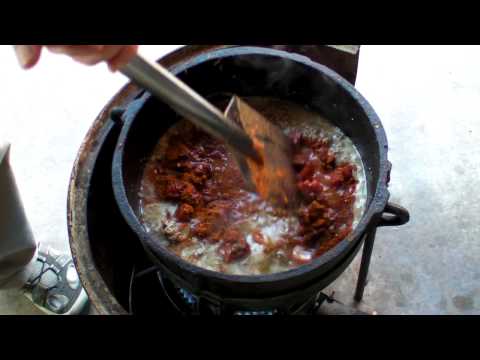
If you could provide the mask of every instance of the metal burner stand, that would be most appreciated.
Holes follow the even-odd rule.
[[[148,312],[152,310],[141,301],[146,299],[140,294],[136,294],[136,280],[150,276],[151,280],[148,284],[148,291],[152,291],[153,285],[157,284],[159,292],[164,296],[174,313],[178,315],[188,316],[197,315],[218,315],[253,316],[292,315],[318,315],[322,316],[329,315],[376,315],[376,312],[370,313],[361,311],[351,306],[346,306],[334,298],[334,291],[331,295],[321,292],[298,307],[295,312],[288,314],[283,313],[276,310],[249,310],[236,311],[229,313],[224,312],[221,307],[215,306],[201,298],[197,297],[182,289],[175,286],[154,267],[136,273],[133,268],[130,282],[129,293],[129,307],[128,312],[135,315],[139,306],[143,311]]]
[[[128,84],[106,105],[90,129],[80,150],[71,175],[68,200],[68,225],[70,244],[75,264],[83,285],[89,296],[94,312],[102,314],[127,314],[132,308],[132,284],[141,284],[149,275],[143,278],[136,276],[129,264],[125,265],[122,252],[129,254],[134,251],[140,251],[138,242],[128,234],[129,229],[121,221],[111,193],[111,185],[108,181],[112,152],[119,132],[110,116],[113,109],[124,106],[133,100],[141,91],[134,84]],[[359,47],[335,48],[316,45],[264,45],[268,47],[299,53],[330,67],[355,85],[359,54]],[[362,300],[365,287],[374,244],[377,226],[391,226],[400,225],[408,221],[408,213],[405,209],[389,204],[381,218],[365,233],[356,250],[354,256],[363,242],[363,250],[354,299],[357,303]],[[317,315],[336,314],[365,314],[353,308],[343,306],[330,295],[319,293],[310,304]],[[198,45],[184,47],[170,54],[162,59],[162,65],[167,66],[211,48],[223,47],[221,45],[209,46]],[[161,312],[161,307],[172,303],[165,299],[162,285],[156,278],[158,289],[147,298],[150,302],[149,314],[156,311]],[[96,212],[101,212],[114,226],[107,230],[96,218]],[[155,271],[149,274],[157,276]],[[149,265],[144,263],[145,270]],[[331,277],[337,277],[341,272]]]
[[[135,287],[137,280],[150,278],[148,285],[149,293],[155,287],[158,292],[168,306],[178,314],[183,315],[287,315],[375,315],[375,312],[369,313],[361,311],[353,306],[344,305],[336,299],[334,292],[329,295],[324,292],[320,292],[311,298],[296,305],[295,310],[287,313],[279,309],[247,310],[233,310],[221,302],[215,304],[203,297],[195,296],[187,291],[176,286],[167,279],[157,267],[150,264],[146,269],[137,272],[134,265],[131,274],[129,288],[129,313],[136,313],[135,307],[142,307],[147,311],[145,306],[141,302],[145,300]],[[361,247],[363,241],[363,250],[354,298],[357,304],[362,301],[364,290],[367,280],[368,273],[377,227],[404,223],[407,219],[397,215],[383,218],[364,235],[361,242],[357,245],[357,249]],[[408,219],[408,212],[404,213],[402,208],[390,204],[389,207],[395,207],[395,213],[405,215]],[[355,256],[359,250],[355,250],[351,256]],[[387,213],[393,209],[386,208]],[[334,280],[339,275],[333,275]]]

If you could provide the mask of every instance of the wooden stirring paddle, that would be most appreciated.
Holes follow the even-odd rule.
[[[258,112],[237,96],[233,96],[225,112],[226,117],[241,127],[253,142],[253,146],[260,156],[262,162],[260,163],[242,155],[233,150],[237,161],[243,173],[247,176],[251,186],[253,186],[260,196],[278,206],[285,208],[294,208],[297,204],[297,190],[291,156],[292,152],[289,140],[280,128],[274,125]]]

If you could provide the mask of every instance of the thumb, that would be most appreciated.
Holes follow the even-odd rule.
[[[29,69],[33,67],[37,63],[39,59],[41,54],[42,46],[40,45],[15,45],[14,48],[18,61],[21,67],[25,69]]]

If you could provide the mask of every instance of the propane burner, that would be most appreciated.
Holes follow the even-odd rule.
[[[343,305],[333,298],[334,293],[330,295],[320,292],[315,296],[296,306],[290,313],[277,309],[234,309],[221,302],[214,303],[203,297],[197,296],[186,290],[175,285],[154,266],[138,272],[133,267],[129,291],[129,314],[157,313],[159,312],[187,316],[193,315],[240,316],[309,315],[372,315],[359,311],[354,308]]]

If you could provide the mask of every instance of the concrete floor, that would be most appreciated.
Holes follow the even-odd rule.
[[[480,158],[478,147],[480,140],[480,126],[478,105],[480,101],[480,46],[362,46],[357,87],[377,111],[385,127],[390,145],[389,157],[393,165],[391,185],[391,200],[409,209],[412,218],[408,225],[397,228],[383,228],[378,231],[368,284],[360,308],[384,314],[480,314],[480,230],[476,217],[480,209]],[[27,72],[18,69],[10,46],[0,46],[2,89],[0,93],[2,112],[0,119],[0,139],[12,142],[12,163],[23,200],[37,240],[50,244],[61,250],[68,251],[66,223],[66,195],[71,168],[81,141],[96,115],[117,90],[126,82],[120,74],[112,75],[101,66],[90,68],[79,66],[67,58],[47,54],[37,69]],[[352,265],[330,288],[341,302],[351,303],[359,264],[359,255]],[[0,314],[31,314],[38,313],[28,302],[11,291],[0,291]],[[144,46],[141,51],[153,60],[177,46]]]

